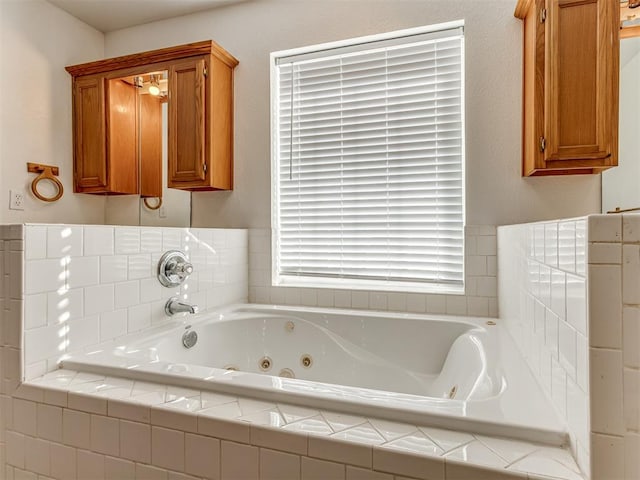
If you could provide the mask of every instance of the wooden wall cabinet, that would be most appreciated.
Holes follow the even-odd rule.
[[[174,63],[169,70],[169,187],[190,190],[233,190],[233,71],[238,62],[226,52],[216,49],[210,54]]]
[[[594,174],[617,165],[618,145],[619,9],[618,2],[610,0],[518,0],[515,16],[522,19],[524,31],[523,110],[523,176],[581,174]]]
[[[233,72],[238,61],[215,42],[205,41],[66,67],[73,78],[74,192],[101,194],[141,194],[145,196],[160,196],[158,181],[162,179],[162,166],[156,163],[162,154],[158,149],[158,141],[162,134],[158,122],[160,106],[140,99],[135,87],[121,79],[156,71],[169,71],[168,187],[186,190],[231,190],[233,186]],[[155,117],[140,115],[142,111],[154,113]],[[141,161],[141,156],[151,161]]]

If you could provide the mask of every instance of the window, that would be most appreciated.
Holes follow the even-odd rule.
[[[272,54],[273,174],[274,280],[279,285],[409,291],[462,292],[464,256],[464,44],[462,22],[400,32]]]

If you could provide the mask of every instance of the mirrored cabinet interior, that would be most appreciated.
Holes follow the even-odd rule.
[[[109,195],[139,195],[150,208],[161,204],[164,188],[192,191],[231,190],[233,186],[233,72],[238,61],[215,42],[206,41],[66,67],[73,80],[74,192]]]
[[[595,174],[617,165],[618,151],[618,93],[620,6],[616,0],[518,0],[515,16],[523,20],[524,59],[523,86],[523,176],[582,174]]]

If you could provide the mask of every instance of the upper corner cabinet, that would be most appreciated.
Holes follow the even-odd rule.
[[[168,187],[196,191],[209,190],[233,190],[233,73],[238,61],[214,43],[210,54],[175,62],[169,69],[169,166]]]
[[[167,72],[167,94],[165,100],[168,104],[168,188],[188,190],[231,190],[233,186],[233,72],[238,61],[215,42],[209,40],[66,67],[73,80],[74,192],[101,194],[132,194],[141,193],[139,166],[145,166],[140,143],[151,137],[161,142],[161,135],[145,135],[145,125],[156,125],[159,121],[144,121],[145,99],[139,94],[144,90],[142,81],[149,75],[157,77],[160,72]],[[161,172],[161,164],[152,168]],[[154,113],[161,112],[161,108],[153,108]],[[154,145],[154,152],[160,147]]]
[[[565,175],[570,174],[594,174],[617,165],[618,145],[619,36],[619,24],[620,18],[618,2],[611,0],[518,0],[515,16],[523,20],[524,61],[523,82],[523,176]]]

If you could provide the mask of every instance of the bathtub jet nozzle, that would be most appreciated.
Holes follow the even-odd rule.
[[[198,313],[198,306],[186,303],[179,301],[178,297],[171,297],[165,305],[165,312],[168,316],[172,316],[178,313],[185,313],[194,314]]]

